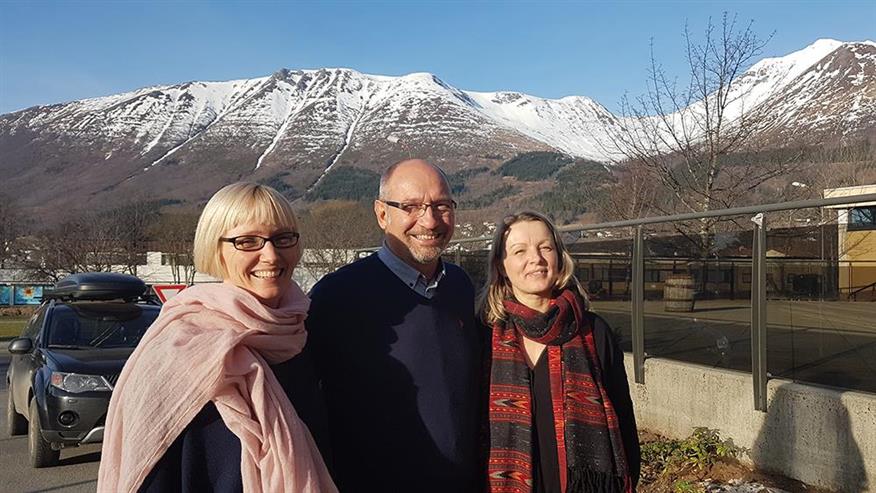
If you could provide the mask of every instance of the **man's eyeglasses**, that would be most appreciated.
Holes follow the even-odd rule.
[[[286,249],[291,248],[297,245],[299,240],[300,234],[296,232],[287,232],[277,234],[268,238],[254,235],[247,235],[228,238],[221,237],[219,241],[232,243],[235,249],[243,251],[257,251],[263,248],[267,242],[271,242],[275,249]]]
[[[385,204],[403,211],[410,216],[418,218],[423,216],[428,208],[432,208],[434,212],[442,216],[448,216],[456,209],[457,204],[454,200],[437,202],[428,204],[424,203],[410,203],[380,200]]]

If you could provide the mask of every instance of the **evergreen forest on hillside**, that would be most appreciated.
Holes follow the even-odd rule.
[[[306,196],[308,201],[323,200],[347,200],[351,201],[372,200],[377,196],[379,185],[380,175],[372,171],[361,168],[349,166],[343,166],[331,170]]]
[[[502,176],[512,176],[516,178],[520,181],[526,181],[530,182],[548,179],[564,166],[574,162],[574,158],[559,153],[538,151],[539,152],[529,152],[520,154],[504,163],[497,169],[497,173]]]

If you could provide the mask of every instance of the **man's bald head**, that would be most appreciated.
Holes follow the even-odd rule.
[[[443,182],[449,195],[451,192],[449,181],[444,171],[439,167],[429,163],[422,159],[406,159],[395,163],[386,169],[380,178],[378,198],[381,200],[385,200],[389,199],[390,188],[393,182],[392,178],[401,167],[406,172],[409,171],[415,173],[419,172],[436,173]]]

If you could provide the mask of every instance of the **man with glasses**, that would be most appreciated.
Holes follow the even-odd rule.
[[[328,409],[334,479],[342,492],[375,491],[460,492],[479,491],[484,483],[478,440],[481,390],[482,342],[474,318],[474,288],[462,269],[440,258],[454,232],[456,206],[446,177],[440,169],[422,160],[406,160],[389,167],[381,178],[378,199],[373,203],[377,222],[386,235],[380,251],[324,277],[311,291],[312,302],[307,324],[309,335],[308,348],[313,353]]]

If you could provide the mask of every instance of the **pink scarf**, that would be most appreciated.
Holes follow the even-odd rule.
[[[297,415],[291,403],[268,365],[288,360],[300,352],[306,341],[304,322],[310,301],[294,282],[277,309],[268,308],[242,289],[226,284],[201,284],[182,291],[166,304],[123,368],[109,405],[98,480],[97,492],[133,492],[138,490],[151,470],[178,436],[209,400],[213,402],[227,427],[241,440],[241,465],[244,492],[337,492],[309,431]]]

